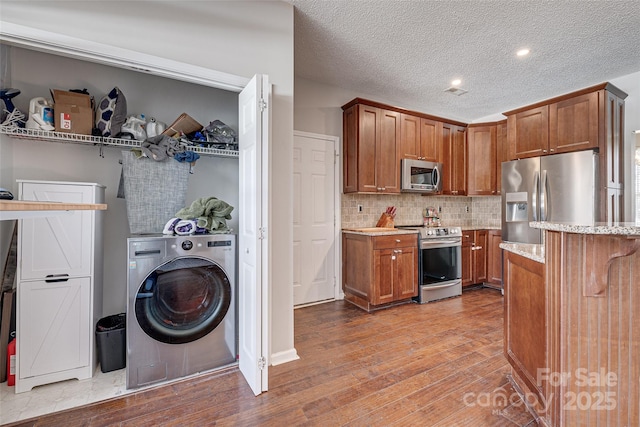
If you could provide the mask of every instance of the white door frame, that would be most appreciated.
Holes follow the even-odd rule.
[[[294,130],[294,136],[318,139],[333,142],[334,148],[334,211],[334,236],[336,249],[334,252],[335,274],[334,299],[343,299],[344,295],[342,288],[341,247],[341,187],[340,180],[342,167],[340,146],[340,138],[336,136],[326,135],[306,132]]]

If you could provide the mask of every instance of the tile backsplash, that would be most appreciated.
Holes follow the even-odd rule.
[[[388,206],[396,206],[395,225],[412,225],[423,224],[423,210],[427,207],[441,208],[440,218],[443,225],[467,227],[501,227],[501,196],[468,197],[452,196],[422,196],[417,194],[384,195],[354,194],[350,193],[341,195],[341,219],[343,228],[368,227],[374,227],[381,215]],[[360,213],[358,206],[363,207]]]

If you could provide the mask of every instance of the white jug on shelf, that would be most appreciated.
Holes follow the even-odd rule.
[[[159,135],[166,129],[167,125],[164,123],[156,120],[155,118],[151,117],[149,121],[147,122],[146,127],[147,137],[150,138]]]

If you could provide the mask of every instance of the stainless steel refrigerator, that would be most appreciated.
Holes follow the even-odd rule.
[[[530,221],[544,221],[568,223],[578,225],[592,225],[599,220],[597,211],[598,205],[598,153],[590,150],[509,161],[502,163],[502,239],[509,242],[541,243],[542,231],[529,226]]]

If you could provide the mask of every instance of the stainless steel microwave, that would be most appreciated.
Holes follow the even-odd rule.
[[[401,192],[436,193],[442,191],[442,163],[421,160],[405,159],[401,159]]]

